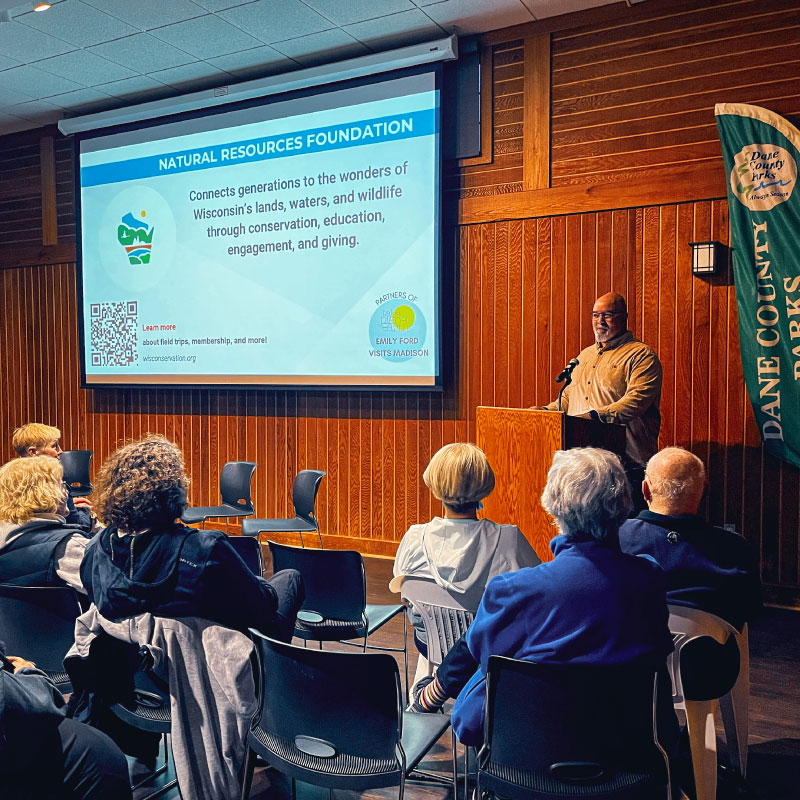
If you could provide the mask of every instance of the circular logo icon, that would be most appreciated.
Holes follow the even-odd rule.
[[[385,302],[377,308],[370,319],[369,334],[373,354],[391,362],[397,363],[406,361],[417,356],[423,355],[422,350],[426,339],[427,329],[425,318],[420,308],[414,303],[405,299],[394,299]]]
[[[740,202],[752,211],[762,211],[769,210],[789,199],[797,181],[797,165],[794,158],[785,148],[771,144],[753,144],[745,147],[735,157],[730,176],[730,183],[733,192]]]

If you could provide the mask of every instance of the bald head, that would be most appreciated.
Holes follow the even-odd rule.
[[[604,310],[627,313],[626,301],[622,295],[615,292],[609,292],[597,298],[595,302],[595,307],[602,306]]]
[[[625,332],[627,328],[627,313],[625,299],[618,293],[611,292],[603,295],[595,301],[592,312],[592,324],[596,342],[602,348],[604,344],[616,338]]]
[[[643,488],[643,492],[649,508],[652,512],[670,515],[693,514],[697,512],[703,494],[705,483],[705,469],[703,463],[697,456],[682,448],[670,447],[657,452],[647,463]]]

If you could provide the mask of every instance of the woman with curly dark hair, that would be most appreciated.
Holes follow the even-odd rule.
[[[304,597],[301,578],[295,570],[285,570],[266,580],[251,573],[222,532],[190,528],[177,521],[187,504],[188,482],[180,449],[162,436],[152,435],[117,449],[102,466],[95,485],[94,508],[98,516],[107,526],[87,547],[81,567],[81,578],[90,598],[104,618],[116,621],[147,612],[163,617],[198,617],[245,632],[252,626],[267,635],[288,642],[291,638],[297,612]]]

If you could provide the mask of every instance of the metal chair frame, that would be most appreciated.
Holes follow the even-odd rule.
[[[252,501],[251,483],[254,472],[257,467],[256,462],[234,461],[225,463],[222,469],[219,482],[222,504],[217,506],[203,507],[192,507],[186,508],[181,516],[181,520],[186,524],[204,524],[208,518],[225,518],[226,535],[229,531],[229,518],[234,517],[246,517],[252,515],[255,511]]]

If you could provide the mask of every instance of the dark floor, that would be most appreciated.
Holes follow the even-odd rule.
[[[747,782],[760,800],[798,800],[800,796],[800,612],[766,608],[761,618],[750,627],[751,685],[748,774]],[[397,600],[386,588],[392,574],[392,560],[365,557],[369,603],[389,603]],[[255,800],[280,800],[291,797],[290,783],[272,771],[261,768],[256,771],[251,797]],[[407,800],[452,800],[452,790],[434,785],[407,784],[406,795]],[[369,639],[377,645],[400,646],[403,632],[402,622],[398,617]],[[441,739],[424,766],[437,772],[449,769],[449,733]],[[328,790],[298,784],[297,793],[299,800],[324,800]],[[367,791],[365,798],[397,798],[397,789]],[[338,800],[356,798],[357,792],[336,791]],[[721,759],[725,759],[724,737],[719,742]],[[177,798],[177,791],[161,797]],[[410,670],[413,677],[414,659],[412,655]],[[266,553],[266,573],[270,572]],[[198,797],[184,800],[203,800]],[[721,791],[717,800],[723,800]]]

